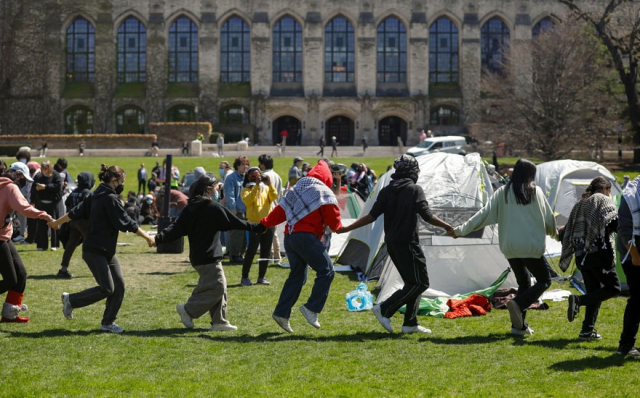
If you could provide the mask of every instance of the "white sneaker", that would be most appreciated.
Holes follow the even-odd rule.
[[[431,330],[420,325],[415,325],[417,326],[402,326],[402,332],[403,334],[424,333],[428,333],[426,334],[432,333]]]
[[[304,306],[299,307],[299,309],[302,314],[308,322],[310,324],[314,327],[316,328],[320,328],[321,326],[318,321],[318,314],[313,312],[308,309],[303,305]]]
[[[65,317],[65,318],[70,320],[73,319],[73,309],[70,303],[70,294],[66,292],[63,292],[61,299],[62,299],[63,307],[63,313]]]
[[[381,324],[389,333],[393,333],[393,329],[391,325],[391,321],[390,319],[383,316],[381,312],[381,308],[379,304],[372,307],[372,311],[378,320]]]
[[[57,251],[57,247],[51,247],[50,250],[53,251]]]
[[[522,336],[529,335],[533,335],[534,331],[534,330],[529,327],[525,328],[527,329],[520,329],[512,328],[511,330],[511,334],[513,335]]]
[[[227,324],[213,324],[211,328],[208,330],[213,331],[235,331],[239,328],[229,323],[225,323]]]
[[[188,313],[185,308],[184,304],[176,304],[176,309],[181,318],[181,320],[185,327],[191,329],[195,326],[194,325],[192,318]]]
[[[124,329],[118,326],[117,324],[113,323],[109,325],[101,325],[100,328],[101,331],[112,332],[110,333],[120,334],[124,332]]]
[[[524,326],[523,319],[523,314],[521,309],[519,305],[518,305],[513,298],[512,300],[508,301],[506,305],[509,312],[510,317],[513,329],[522,330]]]
[[[272,315],[273,318],[282,329],[289,333],[293,333],[293,330],[290,325],[289,320],[289,319],[281,317],[274,315]]]

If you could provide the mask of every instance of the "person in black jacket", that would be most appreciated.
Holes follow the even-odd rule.
[[[430,333],[430,330],[417,324],[417,315],[421,294],[430,287],[425,257],[419,243],[417,214],[428,224],[443,228],[450,234],[454,228],[431,213],[422,188],[417,183],[419,168],[417,160],[409,155],[402,155],[394,161],[395,172],[389,185],[381,190],[370,212],[349,226],[339,229],[336,233],[344,233],[371,223],[384,213],[385,242],[389,254],[404,283],[403,288],[397,291],[385,301],[374,306],[371,310],[385,329],[389,332],[393,332],[390,319],[403,305],[407,305],[401,333]]]
[[[32,185],[31,198],[37,209],[46,211],[54,220],[60,216],[59,209],[59,205],[62,199],[62,191],[63,181],[59,173],[54,169],[49,161],[43,161],[41,164],[41,172],[34,176],[34,181]],[[45,220],[37,220],[36,240],[37,250],[42,251],[47,250],[49,241],[49,229]],[[56,251],[59,245],[56,230],[51,230],[51,250]]]
[[[178,304],[176,308],[183,324],[188,328],[194,328],[193,318],[198,318],[208,312],[212,318],[210,331],[235,331],[237,327],[229,323],[226,319],[227,287],[225,275],[222,267],[221,260],[223,256],[220,240],[220,231],[227,231],[232,229],[247,230],[260,234],[267,230],[259,223],[251,223],[238,218],[212,198],[215,197],[219,186],[216,179],[209,176],[204,175],[191,185],[189,192],[189,202],[176,221],[155,236],[155,240],[157,245],[175,240],[182,236],[188,235],[190,251],[189,256],[192,265],[199,275],[199,281],[186,304]]]
[[[59,219],[48,224],[51,228],[58,229],[60,225],[71,220],[82,219],[89,219],[89,228],[83,244],[83,257],[99,285],[71,295],[65,291],[62,295],[63,313],[67,319],[73,319],[73,309],[87,306],[106,298],[106,307],[102,320],[100,330],[116,333],[123,333],[123,329],[114,323],[123,300],[125,290],[124,281],[116,253],[117,240],[119,232],[132,232],[144,238],[150,247],[155,247],[155,241],[142,230],[138,228],[138,224],[128,216],[123,207],[123,203],[118,197],[123,191],[126,174],[119,166],[106,167],[103,163],[98,178],[102,182],[98,188],[79,205]]]
[[[68,228],[68,233],[66,237],[66,242],[63,241],[64,245],[64,251],[61,264],[61,268],[57,274],[58,278],[70,279],[74,277],[68,270],[71,258],[76,248],[81,244],[83,239],[87,234],[89,223],[88,219],[78,219],[69,221]],[[95,182],[94,176],[91,172],[85,171],[78,174],[77,183],[77,187],[67,198],[65,202],[65,207],[70,210],[76,207],[91,195],[91,190],[94,186]]]

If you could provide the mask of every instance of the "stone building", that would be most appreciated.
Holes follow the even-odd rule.
[[[399,137],[406,145],[417,142],[420,129],[429,128],[436,134],[463,133],[467,124],[477,121],[481,112],[479,82],[482,70],[496,70],[503,46],[516,46],[567,15],[566,7],[549,0],[97,0],[0,0],[0,124],[3,133],[139,133],[152,121],[210,121],[231,140],[249,135],[254,142],[269,145],[279,142],[282,129],[289,132],[288,144],[315,145],[322,134],[328,144],[335,135],[341,145],[359,145],[364,134],[370,145],[395,145]]]

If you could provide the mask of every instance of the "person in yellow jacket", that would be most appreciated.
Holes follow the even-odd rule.
[[[268,215],[272,207],[272,203],[276,201],[278,196],[276,189],[272,184],[268,175],[260,173],[260,169],[256,167],[252,167],[247,172],[244,179],[243,188],[241,192],[241,198],[246,207],[246,216],[248,221],[253,222],[260,222],[260,220]],[[259,270],[257,284],[270,285],[270,283],[265,277],[269,261],[270,252],[275,231],[275,227],[267,229],[264,233],[259,235],[253,232],[249,232],[249,244],[244,258],[241,281],[241,285],[246,286],[251,286],[252,282],[249,278],[249,273],[259,244],[260,250]]]

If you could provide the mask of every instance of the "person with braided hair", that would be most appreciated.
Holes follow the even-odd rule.
[[[562,238],[562,253],[560,261],[560,267],[563,271],[567,270],[574,255],[576,265],[582,274],[586,291],[584,296],[569,295],[567,315],[569,322],[573,321],[579,312],[581,305],[586,307],[582,329],[578,337],[583,340],[599,339],[603,337],[594,329],[600,307],[602,302],[618,295],[621,291],[620,282],[615,267],[615,257],[612,234],[617,230],[618,211],[610,196],[612,183],[601,175],[593,179],[579,202],[574,205],[567,222],[561,232]]]
[[[425,256],[419,243],[418,228],[418,215],[426,222],[452,233],[453,227],[440,219],[431,212],[422,188],[417,182],[420,171],[418,161],[411,155],[402,155],[394,161],[395,172],[391,175],[392,181],[381,190],[370,212],[349,226],[339,229],[336,233],[345,233],[374,222],[380,215],[384,214],[385,243],[389,254],[404,283],[403,288],[395,292],[386,300],[374,306],[372,311],[380,323],[389,333],[393,332],[390,319],[403,305],[407,305],[401,333],[431,333],[431,330],[419,325],[417,321],[417,314],[422,293],[430,287]]]

